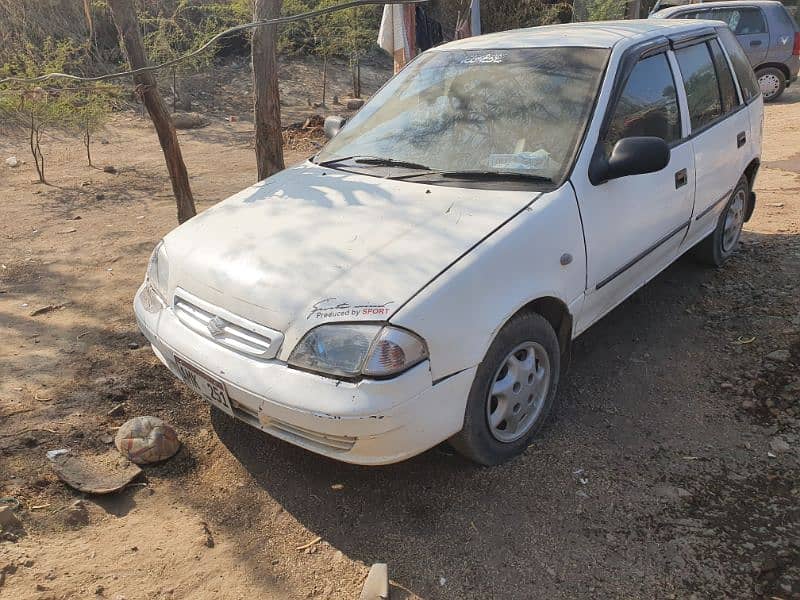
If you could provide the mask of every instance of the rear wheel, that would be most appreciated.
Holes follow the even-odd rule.
[[[737,249],[746,215],[749,192],[749,184],[747,178],[743,176],[739,181],[731,194],[725,208],[719,218],[715,230],[696,247],[696,255],[701,261],[714,266],[721,266]]]
[[[780,69],[772,67],[766,67],[756,71],[757,80],[765,102],[770,102],[776,100],[783,92],[786,86],[786,78],[784,74]]]
[[[461,454],[483,465],[497,465],[523,452],[545,422],[552,408],[558,384],[560,364],[560,350],[556,334],[547,320],[535,313],[524,313],[514,317],[501,329],[478,368],[468,399],[463,429],[449,441]]]

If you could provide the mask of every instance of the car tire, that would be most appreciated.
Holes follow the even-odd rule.
[[[730,196],[723,211],[720,215],[715,230],[700,242],[696,247],[695,256],[702,262],[710,265],[719,267],[736,251],[747,211],[750,191],[749,183],[746,177],[742,176]]]
[[[524,452],[546,421],[552,409],[558,386],[560,369],[560,346],[555,332],[548,321],[536,313],[529,312],[516,315],[501,329],[478,367],[468,398],[463,427],[449,442],[462,455],[482,465],[489,466],[500,464]]]
[[[765,102],[770,102],[774,101],[782,94],[786,87],[786,77],[780,69],[773,67],[767,67],[756,70],[756,77]]]

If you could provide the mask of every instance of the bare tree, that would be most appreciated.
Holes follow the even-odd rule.
[[[177,213],[179,224],[184,222],[197,214],[185,166],[174,126],[168,109],[158,89],[155,77],[151,70],[133,75],[137,93],[141,97],[155,127],[165,159],[177,205]],[[137,69],[148,66],[133,0],[109,0],[112,16],[124,46],[131,69]]]
[[[277,25],[260,26],[254,30],[252,40],[252,62],[254,89],[255,142],[258,177],[261,180],[285,168],[283,153],[276,53]],[[280,14],[282,0],[254,0],[254,20],[277,18]]]

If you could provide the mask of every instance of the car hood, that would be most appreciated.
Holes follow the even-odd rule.
[[[285,333],[287,346],[313,326],[328,321],[385,320],[437,275],[539,196],[540,192],[463,189],[379,178],[325,168],[308,162],[279,173],[228,198],[172,231],[164,239],[170,266],[170,288],[182,290],[244,318]],[[466,297],[453,301],[468,302]]]

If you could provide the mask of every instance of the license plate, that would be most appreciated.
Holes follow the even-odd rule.
[[[178,356],[175,356],[175,362],[185,384],[201,396],[207,401],[216,406],[223,409],[229,413],[232,412],[230,401],[224,383],[223,383],[207,373],[189,364]]]

